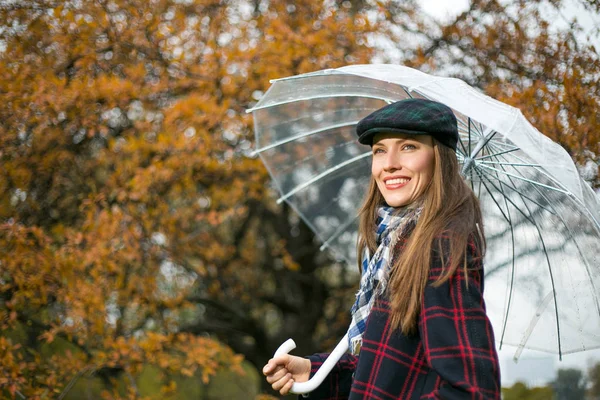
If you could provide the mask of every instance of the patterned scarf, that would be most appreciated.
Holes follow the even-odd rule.
[[[352,354],[358,354],[362,341],[362,336],[365,329],[367,320],[375,300],[374,294],[381,295],[385,290],[389,276],[394,248],[398,239],[403,233],[410,222],[417,220],[423,207],[413,207],[395,208],[383,205],[378,211],[376,238],[378,247],[371,257],[368,247],[364,249],[362,260],[362,273],[359,290],[356,295],[356,300],[351,310],[352,320],[348,332],[349,348]],[[378,280],[378,286],[374,287],[374,282]]]

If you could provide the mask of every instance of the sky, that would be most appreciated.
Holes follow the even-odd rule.
[[[443,0],[421,0],[420,3],[421,7],[429,14],[439,20],[444,22],[459,14],[461,12],[467,9],[470,3],[468,0],[455,0],[451,1]]]
[[[586,33],[582,36],[582,40],[589,40],[596,45],[600,45],[600,36],[597,31],[600,30],[600,16],[594,14],[586,11],[576,0],[567,1],[559,14],[553,11],[551,20],[558,26],[566,26],[574,17],[581,24]],[[421,0],[419,3],[425,12],[441,22],[447,22],[469,7],[470,0]]]
[[[550,354],[525,349],[520,355],[518,364],[514,362],[513,358],[517,349],[510,346],[505,346],[499,352],[501,360],[501,369],[503,386],[512,385],[518,377],[533,386],[542,385],[552,378],[552,370],[568,368],[577,368],[585,371],[593,363],[600,362],[600,349],[565,355],[560,362],[558,356]],[[421,0],[420,4],[423,10],[440,22],[447,22],[469,7],[470,0]],[[564,7],[559,18],[554,19],[557,24],[564,24],[575,16],[590,36],[589,40],[600,46],[600,36],[592,30],[600,28],[600,19],[585,11],[575,2]],[[581,39],[588,40],[587,36]]]

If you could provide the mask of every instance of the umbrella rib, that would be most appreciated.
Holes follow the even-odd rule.
[[[355,157],[354,157],[339,164],[331,168],[330,168],[309,180],[297,186],[293,189],[282,196],[277,200],[277,204],[279,204],[290,197],[328,175],[348,165],[365,158],[371,155],[371,152],[367,152]]]
[[[358,212],[355,216],[345,223],[337,230],[321,245],[320,250],[321,251],[322,251],[328,247],[330,243],[334,240],[344,231],[351,225],[353,224],[355,220],[359,218]]]
[[[501,335],[500,342],[500,346],[501,348],[504,338],[508,322],[508,318],[511,307],[512,299],[514,291],[515,269],[515,245],[514,230],[512,220],[509,221],[510,226],[511,236],[512,262],[510,284],[508,301],[506,307],[504,318],[504,322]],[[510,220],[510,210],[507,202],[505,198],[505,204],[507,208],[507,213]]]
[[[484,168],[495,171],[522,181],[525,181],[529,183],[549,189],[568,195],[570,195],[570,192],[554,187],[537,182],[534,181],[526,178],[515,175],[505,171],[502,171],[484,164],[478,164],[483,168]]]
[[[545,176],[555,184],[561,187],[565,192],[569,192],[564,186],[547,172],[545,171],[541,165],[538,165],[532,164],[532,167],[538,172]],[[528,162],[521,157],[517,155],[511,155],[515,158],[525,164]],[[495,155],[501,155],[506,153],[504,152],[500,152],[498,153],[493,154]],[[497,144],[490,144],[490,146],[497,146]],[[482,159],[480,158],[479,157],[478,161]]]
[[[490,131],[489,133],[485,134],[486,135],[481,137],[486,139],[485,140],[482,144],[481,141],[476,144],[475,148],[469,157],[474,158],[480,152],[497,133],[497,131]]]
[[[590,218],[594,221],[596,230],[600,233],[600,223],[590,211],[589,213],[588,207],[576,196],[570,196],[571,192],[565,188],[563,193],[565,193],[582,207],[588,216]],[[562,188],[564,188],[564,186],[554,178],[547,172],[541,167],[534,167],[535,170],[549,179]],[[512,155],[519,161],[525,162],[522,158],[516,155]],[[505,154],[505,152],[495,153],[494,156]],[[481,160],[482,157],[477,160]]]
[[[534,167],[536,171],[540,173],[545,176],[566,191],[568,191],[563,185],[554,178],[540,166],[541,167]],[[591,213],[587,212],[589,216],[593,219],[596,224],[596,227],[600,234],[600,223],[596,219]],[[569,196],[573,199],[576,200],[579,205],[583,208],[587,210],[587,208],[583,202],[581,202],[577,196]],[[516,159],[525,163],[525,161],[520,157],[516,155],[513,155]],[[497,156],[503,153],[496,153]],[[480,160],[481,158],[477,159]]]
[[[486,177],[483,176],[479,170],[475,169],[475,172],[479,175],[481,179],[480,180],[488,193],[494,202],[497,206],[499,210],[508,223],[510,224],[510,220],[505,214],[501,207],[486,184],[483,181]]]
[[[569,237],[576,247],[584,264],[589,280],[593,290],[592,289],[593,294],[600,292],[596,288],[590,269],[589,265],[586,258],[584,256],[579,244],[575,239],[570,228],[560,214],[556,213],[556,217],[557,215],[567,230]],[[598,296],[594,297],[597,312],[600,317],[600,302]],[[543,196],[545,195],[536,188],[539,194]]]
[[[508,153],[520,150],[520,148],[516,147],[509,149],[496,153],[479,157],[477,158],[477,162],[478,161],[489,158]]]
[[[507,220],[509,224],[511,234],[512,250],[512,259],[511,278],[510,283],[508,300],[503,318],[503,326],[500,341],[500,348],[504,340],[504,338],[508,321],[508,315],[510,311],[514,289],[515,258],[515,252],[514,231],[512,221],[510,217],[510,209],[508,206],[508,199],[503,189],[503,182],[497,177],[500,183],[500,192],[502,193],[505,204],[507,211],[508,216]],[[479,171],[476,167],[475,170],[482,176],[484,175],[484,171]],[[492,195],[492,199],[496,202],[494,198]],[[517,206],[514,207],[519,210]],[[496,203],[499,208],[501,207]],[[532,213],[528,210],[530,214]],[[510,186],[504,185],[508,187]],[[510,202],[514,205],[514,203]]]
[[[501,348],[506,332],[508,322],[508,318],[511,306],[513,293],[514,293],[514,284],[515,262],[515,253],[514,230],[511,217],[510,219],[510,209],[508,205],[507,195],[502,188],[502,182],[498,176],[496,177],[500,182],[500,190],[506,207],[507,215],[506,217],[509,224],[511,234],[512,254],[512,260],[511,277],[509,289],[509,294],[508,299],[503,317],[503,325],[502,330],[499,347]],[[479,171],[476,167],[475,169],[480,176],[484,175],[484,171]],[[498,204],[492,195],[492,198],[500,210],[502,211]]]
[[[468,135],[468,130],[470,129],[475,131],[474,133],[480,135],[478,136],[482,136],[482,132],[481,132],[474,126],[468,122],[473,120],[469,117],[467,117],[467,123],[466,123],[461,119],[457,119],[457,125],[459,129],[459,134]],[[474,127],[471,129],[470,125]]]
[[[326,99],[348,97],[353,97],[366,98],[380,100],[384,101],[387,103],[394,100],[393,99],[386,97],[369,95],[365,94],[359,94],[345,93],[343,94],[312,95],[306,95],[306,97],[295,97],[294,99],[276,102],[265,105],[259,106],[246,110],[247,113],[255,112],[255,111],[263,109],[272,108],[285,105],[302,101],[311,100]]]
[[[515,208],[517,210],[525,217],[528,221],[537,226],[537,225],[533,219],[532,215],[533,215],[527,206],[527,205],[523,200],[523,204],[526,206],[529,213],[529,217],[509,198],[505,196],[504,195],[505,200],[510,202]],[[485,175],[479,175],[485,178],[494,188],[500,192],[504,193],[501,188],[499,188]],[[505,184],[504,182],[500,181],[501,185],[503,185],[514,190],[515,189]],[[522,197],[522,196],[519,192],[515,190],[518,194]],[[545,209],[546,211],[550,212],[549,210]],[[539,234],[539,230],[538,228],[538,232]]]
[[[548,270],[552,287],[552,296],[554,301],[555,309],[557,336],[558,346],[559,360],[562,360],[561,335],[560,334],[560,324],[558,312],[558,307],[556,295],[556,289],[554,281],[553,273],[550,262],[547,249],[542,235],[539,227],[537,223],[533,219],[534,226],[535,226],[541,241],[548,267]],[[529,207],[525,201],[524,204],[531,216],[531,211]]]
[[[501,189],[503,185],[505,187],[509,189],[510,189],[518,194],[522,197],[537,205],[541,208],[553,215],[557,215],[555,211],[549,209],[544,206],[537,201],[524,194],[518,190],[513,186],[508,185],[507,183],[499,179],[498,179],[501,185]],[[510,178],[511,177],[507,178],[514,184]],[[539,190],[537,187],[535,188]],[[502,193],[504,194],[503,190]]]
[[[526,215],[511,199],[505,196],[506,201],[510,202],[512,206],[514,206],[516,210],[520,212],[529,222],[534,223],[530,216]],[[491,179],[490,179],[485,175],[479,175],[482,177],[486,180],[487,180],[489,184],[493,186],[493,188],[500,192],[502,192],[502,190],[497,187],[493,182]]]
[[[503,326],[500,341],[500,346],[501,348],[504,338],[508,322],[508,315],[510,311],[514,289],[515,262],[515,246],[514,229],[510,215],[510,211],[507,200],[504,194],[504,200],[507,211],[508,216],[511,235],[512,263],[510,284],[508,301],[506,307]]]
[[[539,164],[519,163],[501,162],[487,161],[479,161],[478,159],[478,163],[483,164],[501,165],[516,166],[538,167],[540,167],[540,165]]]
[[[260,153],[265,151],[279,146],[302,138],[310,136],[330,130],[355,125],[359,122],[357,121],[353,121],[346,123],[333,125],[326,128],[319,129],[306,132],[296,135],[287,138],[263,147],[255,150],[252,154],[254,156]]]
[[[484,149],[487,143],[496,135],[497,131],[489,130],[485,134],[481,136],[477,143],[475,145],[474,149],[471,149],[471,135],[469,134],[468,146],[469,150],[468,154],[465,154],[465,158],[470,159],[474,159],[479,152]],[[469,126],[469,133],[471,129]],[[484,158],[481,157],[477,159]]]
[[[506,329],[508,318],[508,311],[510,307],[514,282],[514,234],[512,225],[511,218],[505,214],[501,207],[498,203],[490,190],[484,181],[488,177],[485,177],[481,171],[475,168],[475,172],[480,176],[480,183],[479,190],[481,190],[481,186],[482,184],[498,208],[498,209],[509,224],[511,232],[512,241],[513,261],[513,266],[511,276],[510,292],[507,306],[503,317],[504,321],[502,332],[500,340],[500,348],[501,348]],[[507,209],[507,212],[510,216],[510,213],[507,203],[506,205]],[[504,196],[505,204],[507,201],[506,196]]]
[[[484,137],[485,133],[484,125],[475,121],[475,123],[473,123],[472,122],[473,128],[475,131],[480,137]]]
[[[509,143],[501,141],[502,140],[497,140],[491,143],[490,142],[490,146],[498,147],[502,149],[503,150],[507,148],[508,147],[512,148],[517,147],[511,142]]]
[[[554,281],[553,273],[548,253],[543,236],[539,227],[534,218],[530,208],[528,204],[524,200],[523,203],[526,208],[528,212],[532,217],[531,220],[537,231],[543,248],[543,253],[546,259],[552,287],[552,296],[554,301],[555,309],[556,323],[559,359],[562,360],[561,336],[560,335],[560,324],[558,312],[558,307],[556,295],[556,289]],[[514,175],[507,173],[509,172],[504,171],[505,174],[509,176],[509,179],[512,184],[510,177]],[[525,342],[522,342],[521,348],[524,346]],[[523,195],[519,193],[520,197],[524,197]],[[493,169],[499,172],[503,172],[495,169]],[[511,187],[505,184],[504,184],[506,187]],[[541,207],[545,210],[548,210],[544,207]],[[501,167],[503,170],[504,168],[502,165]],[[538,191],[539,193],[539,188],[536,188]],[[501,182],[502,187],[503,182]],[[539,205],[536,201],[535,203]],[[525,338],[522,339],[526,340]]]
[[[273,83],[301,79],[309,77],[319,76],[336,75],[346,75],[345,73],[341,73],[334,68],[327,69],[321,70],[285,77],[272,79],[268,82]]]
[[[467,149],[465,147],[463,142],[461,142],[463,141],[459,139],[458,142],[460,145],[464,153],[464,154],[468,154]]]
[[[414,97],[409,90],[406,90],[408,89],[404,87],[406,86],[400,85],[400,87],[405,93],[409,98],[414,98]],[[389,101],[388,101],[389,103],[391,102]]]
[[[561,214],[558,213],[552,203],[542,191],[538,187],[534,186],[534,188],[540,196],[541,196],[546,200],[553,211],[552,214],[558,217],[564,226],[567,230],[570,239],[576,247],[584,264],[588,277],[593,289],[593,293],[598,293],[590,269],[589,264],[582,251],[578,243],[575,239],[571,230],[571,229],[564,219]],[[598,297],[594,297],[595,303],[598,314],[600,317],[600,302]],[[520,192],[516,192],[523,196]],[[534,203],[539,204],[534,201]],[[528,200],[532,201],[531,199]]]
[[[586,208],[584,204],[580,202],[577,196],[571,196],[571,192],[566,189],[563,185],[550,175],[539,165],[531,164],[535,171],[545,176],[554,183],[558,185],[563,189],[562,193],[567,194],[569,198],[576,202],[584,208]],[[513,155],[516,159],[524,163],[524,165],[528,165],[522,158],[516,155]],[[538,187],[534,186],[542,196],[548,200],[547,196],[540,191]],[[502,157],[502,158],[506,160],[506,157]],[[507,165],[510,163],[505,163],[504,165]],[[549,200],[548,202],[550,205],[551,203]],[[497,153],[498,156],[501,153]],[[504,164],[498,163],[500,165]],[[543,186],[543,184],[538,184]]]
[[[553,292],[549,292],[544,298],[540,304],[537,308],[534,316],[530,322],[528,327],[525,331],[518,346],[513,358],[517,362],[519,358],[532,333],[540,318],[542,313],[544,312],[548,305],[552,297]],[[562,355],[560,353],[560,347],[559,349],[559,358],[562,359]]]
[[[492,270],[491,268],[486,270],[486,274],[489,275],[496,274],[500,270],[506,267],[512,260],[506,261],[499,262],[493,265],[494,268]],[[557,254],[565,251],[566,242],[562,244],[555,246],[548,250],[548,254]],[[529,256],[534,253],[534,250],[529,249],[522,252],[516,254],[516,258],[524,257]],[[498,234],[502,235],[503,233]]]
[[[556,292],[554,280],[551,266],[544,240],[538,225],[533,218],[529,217],[507,197],[504,198],[511,203],[515,208],[518,211],[529,221],[534,225],[537,231],[541,241],[543,249],[543,253],[546,259],[551,280],[553,299],[554,297],[556,319],[557,323],[558,343],[559,359],[563,360],[562,359],[562,353],[560,337],[560,325],[558,317],[558,307],[556,297]],[[527,203],[523,202],[526,208],[530,215],[532,215]],[[489,183],[493,186],[498,190],[492,182],[488,179]]]
[[[468,123],[465,123],[463,119],[457,118],[457,126],[459,129],[459,133],[467,134],[466,133],[465,129],[463,128],[468,127]],[[468,119],[470,119],[470,117],[466,117],[468,122]],[[462,128],[462,132],[460,132],[461,130]]]
[[[467,155],[468,157],[471,153],[471,130],[471,118],[468,118],[468,151]]]
[[[502,185],[512,190],[518,194],[522,197],[537,205],[542,209],[553,215],[557,215],[556,211],[548,209],[537,201],[524,194],[512,186],[508,185],[504,182],[500,181]],[[512,184],[512,179],[511,182]]]

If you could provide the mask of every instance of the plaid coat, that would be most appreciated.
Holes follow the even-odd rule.
[[[346,353],[322,384],[314,391],[308,395],[309,399],[335,400],[344,399],[356,400],[361,399],[391,400],[396,399],[439,399],[443,400],[476,399],[500,399],[500,378],[498,357],[494,343],[494,336],[490,322],[486,314],[483,296],[483,268],[474,240],[470,240],[467,251],[468,277],[460,266],[449,280],[437,287],[431,285],[442,273],[442,260],[450,263],[448,239],[441,237],[443,257],[437,251],[433,251],[428,284],[425,289],[418,321],[418,332],[410,336],[403,335],[399,330],[390,335],[390,305],[385,294],[377,300],[368,319],[359,358]],[[311,378],[329,354],[317,354],[309,357],[311,361]],[[395,250],[396,255],[401,250],[404,244],[399,242]]]

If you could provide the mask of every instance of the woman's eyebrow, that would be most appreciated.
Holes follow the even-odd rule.
[[[420,143],[416,136],[410,136],[408,137],[398,138],[394,138],[394,140],[393,144],[401,144],[408,141]],[[385,144],[380,141],[381,142],[374,143],[371,148],[380,147],[387,147]]]
[[[394,142],[395,143],[402,143],[407,141],[414,140],[412,137],[409,137],[405,138],[396,138]]]

